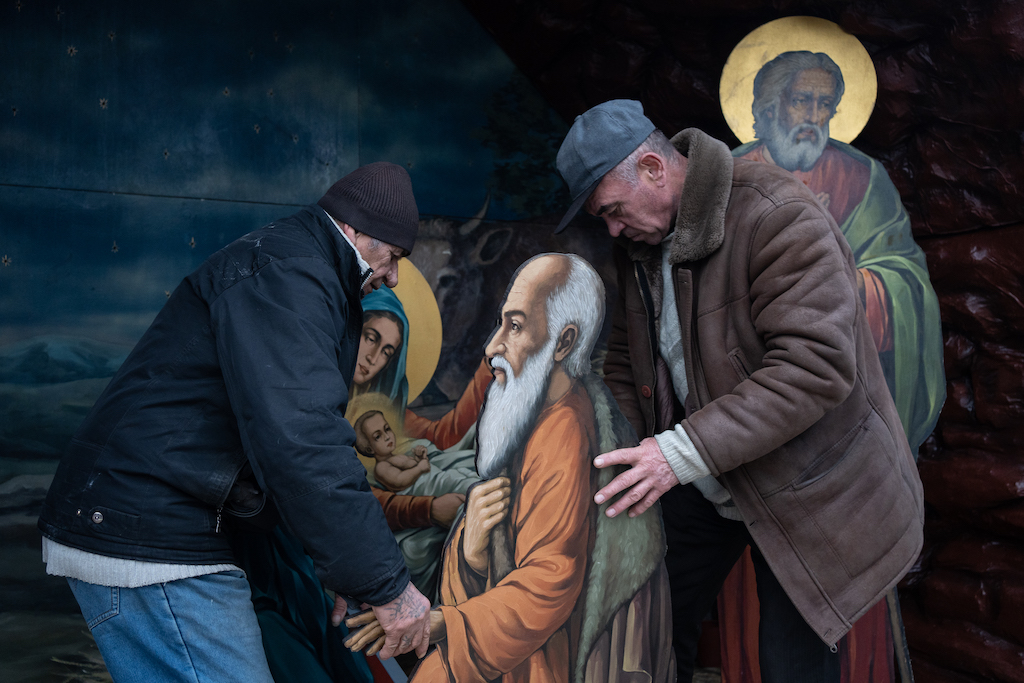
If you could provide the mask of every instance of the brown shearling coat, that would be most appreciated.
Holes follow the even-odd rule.
[[[917,469],[884,379],[859,299],[853,256],[837,225],[804,186],[779,167],[732,158],[726,145],[695,129],[683,130],[672,141],[689,162],[670,253],[690,393],[684,408],[674,401],[670,375],[657,350],[662,284],[660,248],[620,241],[614,250],[619,279],[619,299],[608,344],[604,379],[638,434],[650,436],[681,423],[706,465],[731,495],[760,551],[808,624],[830,645],[838,641],[857,619],[909,570],[922,548],[923,492]]]

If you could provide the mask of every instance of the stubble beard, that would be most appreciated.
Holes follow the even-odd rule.
[[[483,408],[478,421],[478,448],[476,464],[478,472],[483,479],[492,479],[507,469],[512,459],[525,445],[531,435],[548,390],[554,363],[554,350],[557,339],[553,338],[524,362],[520,375],[515,378],[507,361],[499,355],[492,359],[492,366],[502,369],[505,375],[504,385],[496,381],[489,386]]]
[[[795,125],[788,131],[783,130],[777,116],[771,119],[769,125],[769,135],[763,140],[773,160],[777,165],[791,172],[796,170],[805,171],[811,170],[820,157],[829,138],[829,121],[823,127],[808,123]],[[796,140],[797,135],[807,131],[814,131],[815,139]]]

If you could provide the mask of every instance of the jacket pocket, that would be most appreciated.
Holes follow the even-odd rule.
[[[743,381],[749,378],[751,373],[750,374],[749,366],[743,357],[742,350],[738,347],[729,352],[728,357],[739,380]]]
[[[894,463],[895,443],[884,421],[872,410],[835,448],[815,461],[805,472],[805,476],[788,491],[783,492],[773,506],[801,554],[827,590],[841,590],[847,581],[858,576],[879,562],[902,540],[917,517],[913,495]]]
[[[140,515],[123,512],[104,506],[95,506],[89,510],[86,519],[90,530],[95,534],[133,540],[138,538],[141,521]]]

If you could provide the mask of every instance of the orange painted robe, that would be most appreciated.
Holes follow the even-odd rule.
[[[441,600],[447,636],[413,674],[412,681],[490,681],[546,683],[569,681],[571,663],[575,657],[577,602],[584,584],[590,543],[592,504],[592,462],[597,444],[591,399],[578,383],[566,395],[542,411],[515,469],[509,522],[514,545],[514,569],[496,584],[470,569],[462,559],[461,546],[464,527],[460,522],[445,552],[441,585]]]

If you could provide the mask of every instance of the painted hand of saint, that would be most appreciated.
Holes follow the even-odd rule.
[[[629,464],[630,468],[616,477],[595,495],[595,502],[601,504],[618,494],[624,492],[620,498],[607,508],[606,516],[613,517],[627,509],[630,517],[634,517],[646,511],[666,492],[679,481],[666,460],[654,438],[648,436],[636,447],[620,449],[600,455],[594,461],[595,466],[599,468],[621,464]]]
[[[498,477],[474,486],[470,491],[467,504],[465,528],[463,538],[463,552],[464,558],[469,567],[482,576],[487,573],[488,559],[488,551],[491,530],[507,515],[511,492],[510,481],[507,477]]]

